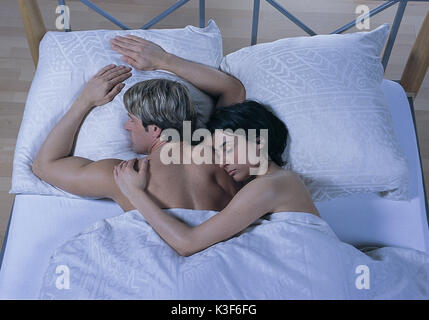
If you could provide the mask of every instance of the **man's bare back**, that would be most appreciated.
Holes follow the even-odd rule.
[[[150,162],[149,171],[149,180],[147,192],[156,204],[161,208],[182,208],[200,210],[212,210],[219,211],[226,207],[238,190],[238,186],[225,171],[216,165],[210,164],[163,164],[157,151],[149,156]],[[114,184],[115,192],[118,196],[113,199],[117,202],[125,212],[136,209],[123,194],[119,190]],[[136,164],[135,169],[137,172],[143,159],[140,159]]]

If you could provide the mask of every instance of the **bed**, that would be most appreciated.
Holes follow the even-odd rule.
[[[346,197],[341,197],[328,201],[319,201],[315,203],[325,221],[329,224],[340,239],[358,248],[393,246],[413,249],[429,253],[429,237],[428,210],[425,186],[423,178],[418,139],[416,134],[413,104],[412,94],[420,86],[407,79],[407,74],[414,66],[409,66],[400,83],[388,80],[382,81],[382,91],[388,101],[393,121],[394,129],[400,145],[404,152],[409,165],[410,178],[409,187],[411,201],[398,201],[381,198],[375,194],[357,194]],[[77,233],[102,219],[119,216],[122,212],[119,206],[110,200],[97,200],[77,199],[55,196],[16,194],[1,256],[0,287],[0,299],[34,299],[38,297],[43,275],[48,265],[53,250]],[[29,10],[37,2],[21,1],[22,8],[34,14],[37,10]],[[397,18],[400,22],[407,1],[399,3]],[[394,41],[399,24],[391,30],[389,42]],[[256,40],[257,20],[254,14],[254,28],[252,34],[252,42]],[[383,65],[387,65],[391,47],[384,52]],[[34,60],[37,64],[37,49],[31,46]],[[255,1],[255,15],[259,9],[259,1]],[[293,17],[292,21],[300,25],[300,21]],[[398,1],[388,1],[389,7]],[[200,16],[204,22],[204,13],[200,10]],[[419,46],[417,41],[413,50],[418,50]],[[287,16],[291,14],[284,10],[282,13]],[[376,14],[378,10],[371,11],[370,15]],[[347,28],[341,28],[337,32],[343,32]],[[90,1],[82,1],[90,4]]]

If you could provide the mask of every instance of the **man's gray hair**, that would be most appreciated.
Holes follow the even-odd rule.
[[[150,79],[135,84],[126,91],[123,98],[126,110],[131,114],[141,119],[142,124],[145,128],[149,125],[153,124],[159,127],[163,130],[172,128],[178,130],[182,139],[183,121],[190,121],[194,129],[197,115],[195,108],[190,92],[186,86],[177,81],[165,79]]]

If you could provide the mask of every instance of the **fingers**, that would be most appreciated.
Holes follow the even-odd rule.
[[[151,41],[149,41],[137,36],[129,34],[128,34],[124,36],[118,36],[120,35],[115,36],[112,40],[126,42],[133,45],[144,44],[149,42]]]
[[[125,84],[121,82],[123,81],[130,77],[130,75],[123,75],[123,76],[116,78],[113,80],[109,81],[108,92],[105,96],[105,100],[104,104],[105,104],[113,100],[114,97],[121,92],[121,91],[125,86]]]
[[[135,59],[139,58],[138,57],[138,53],[134,51],[128,49],[128,48],[117,45],[113,43],[111,45],[112,49],[121,54],[132,58]]]
[[[125,84],[121,83],[133,75],[129,72],[131,69],[131,67],[119,66],[106,71],[100,78],[107,84],[106,89],[107,94],[105,96],[100,105],[105,104],[113,100],[113,99],[125,86]]]
[[[104,74],[105,72],[110,70],[116,67],[117,66],[113,64],[109,64],[111,65],[108,65],[103,68],[96,73],[95,76],[100,76]]]
[[[109,70],[108,70],[101,75],[102,78],[110,80],[109,77],[111,78],[113,74],[114,75],[118,75],[124,73],[130,72],[131,71],[130,67],[129,67],[121,65],[120,66],[116,66],[116,67]]]
[[[114,180],[115,179],[116,180],[118,176],[118,167],[116,164],[113,169]]]
[[[121,83],[119,83],[115,85],[105,97],[105,100],[103,104],[105,104],[112,101],[116,95],[120,93],[120,92],[125,86],[125,84]]]
[[[117,41],[113,41],[112,39],[111,45],[112,49],[113,49],[116,51],[122,50],[123,51],[129,51],[134,53],[138,53],[139,51],[137,47],[138,46],[130,45],[129,45],[125,43]]]
[[[119,67],[110,70],[106,72],[102,75],[103,78],[107,80],[111,80],[123,74],[131,73],[130,72],[132,69],[129,67],[121,66],[117,66]]]
[[[130,50],[130,51],[139,52],[141,44],[138,42],[137,42],[134,40],[118,36],[119,37],[116,37],[111,40],[111,44],[122,48]]]
[[[128,162],[124,160],[125,161],[122,161],[118,164],[114,166],[114,176],[116,176],[117,177],[122,169],[122,166]]]
[[[108,89],[106,90],[112,91],[115,87],[116,86],[120,84],[124,81],[130,77],[131,77],[131,73],[126,73],[128,74],[123,74],[118,76],[107,82],[108,84]],[[124,86],[120,86],[120,90],[121,89],[125,86],[123,85]]]
[[[123,170],[127,168],[131,168],[132,169],[134,168],[134,164],[137,159],[135,157],[134,159],[128,160],[129,161],[125,160],[121,161],[119,164],[115,165],[115,169],[116,167],[118,171]]]
[[[137,159],[133,159],[128,161],[127,160],[125,167],[129,169],[133,169],[132,170],[134,169],[135,160]]]
[[[124,81],[130,77],[131,77],[132,74],[131,73],[127,73],[125,74],[121,74],[112,78],[112,79],[108,81],[109,85],[112,87],[119,83],[123,82]]]
[[[137,69],[141,69],[141,67],[139,63],[137,61],[130,57],[124,56],[123,57],[122,55],[121,60]]]
[[[147,172],[149,161],[149,159],[145,158],[142,162],[141,167],[140,165],[139,172],[140,174],[143,173]]]
[[[121,165],[124,161],[123,161],[117,165],[114,166],[113,172],[115,181],[117,180],[120,173]]]
[[[144,39],[137,36],[136,36],[129,34],[130,35],[126,35],[126,38],[130,40],[132,40],[138,43],[142,44],[147,43],[152,41],[146,40]]]

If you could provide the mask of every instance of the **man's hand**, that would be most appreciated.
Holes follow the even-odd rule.
[[[147,185],[148,181],[148,168],[149,160],[146,158],[142,160],[138,171],[135,171],[134,167],[135,161],[138,159],[134,159],[127,161],[123,161],[114,167],[113,173],[115,182],[118,186],[123,194],[127,197],[131,195],[135,191],[144,191]]]
[[[127,79],[131,76],[131,67],[119,66],[112,64],[103,68],[88,81],[84,87],[79,97],[86,105],[91,107],[103,105],[113,100],[116,95],[120,92],[125,85],[125,84],[121,82]]]
[[[139,70],[150,70],[163,69],[166,60],[168,56],[168,53],[158,45],[152,42],[133,35],[127,35],[126,37],[116,36],[111,41],[111,48],[122,55],[121,59],[125,62]]]
[[[237,79],[230,75],[208,65],[187,60],[166,51],[159,46],[152,42],[132,35],[128,35],[124,37],[117,36],[111,40],[111,48],[122,55],[122,60],[132,66],[139,70],[155,70],[159,69],[168,71],[189,82],[197,88],[210,95],[217,100],[216,106],[225,106],[244,101],[246,97],[245,89],[242,83]]]

